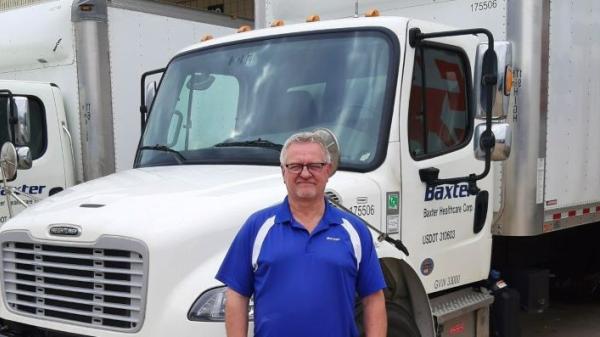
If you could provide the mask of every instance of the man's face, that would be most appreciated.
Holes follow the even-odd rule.
[[[293,143],[288,148],[286,162],[283,163],[283,177],[290,198],[298,200],[315,200],[323,198],[326,184],[328,180],[331,168],[330,164],[324,165],[320,170],[316,168],[317,164],[325,163],[325,154],[320,145],[315,143]],[[295,164],[308,165],[301,168],[299,173],[285,166],[289,166]],[[314,164],[312,169],[309,169],[310,164]]]

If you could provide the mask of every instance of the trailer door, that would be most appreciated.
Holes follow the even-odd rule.
[[[418,270],[428,293],[438,291],[487,278],[491,246],[491,237],[487,220],[483,229],[474,230],[475,196],[469,194],[468,183],[428,187],[420,180],[419,169],[434,167],[440,170],[440,178],[460,177],[483,172],[484,163],[474,158],[473,143],[474,117],[472,90],[472,63],[478,41],[469,35],[456,37],[422,41],[415,49],[407,44],[405,71],[402,88],[401,109],[402,213],[402,239],[409,247],[413,267]],[[428,23],[410,23],[409,27],[416,26],[425,33],[443,30]],[[488,179],[477,183],[482,190],[489,190]]]

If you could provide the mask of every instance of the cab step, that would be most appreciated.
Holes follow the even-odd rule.
[[[494,296],[485,288],[478,289],[470,288],[466,288],[437,297],[431,300],[432,313],[436,320],[437,326],[437,337],[489,337],[489,310],[490,306],[494,301]]]

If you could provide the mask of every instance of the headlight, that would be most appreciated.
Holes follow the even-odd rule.
[[[194,321],[204,321],[221,322],[225,320],[226,287],[219,287],[208,290],[199,296],[198,298],[191,307],[188,313],[188,319]],[[253,321],[253,300],[250,298],[249,307],[249,320]]]

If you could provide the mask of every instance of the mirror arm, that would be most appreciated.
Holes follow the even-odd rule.
[[[145,86],[146,78],[149,76],[165,72],[166,68],[160,68],[143,73],[141,77],[141,85],[140,106],[141,128],[142,133],[145,128],[149,107],[146,106],[145,98]]]
[[[361,220],[364,224],[378,235],[377,238],[378,242],[385,241],[393,245],[397,249],[403,252],[407,256],[409,256],[409,252],[407,248],[401,240],[391,238],[387,233],[383,232],[368,222],[363,218],[354,213],[350,210],[345,207],[339,202],[327,196],[325,198],[335,206],[349,213],[354,215]]]
[[[455,184],[463,182],[467,182],[469,186],[469,194],[474,195],[480,191],[476,183],[488,175],[491,167],[491,151],[495,143],[495,138],[492,131],[492,113],[493,103],[492,99],[488,99],[485,106],[486,118],[486,128],[481,137],[479,146],[484,149],[485,155],[485,162],[484,171],[478,175],[474,173],[464,177],[438,179],[439,173],[439,169],[432,167],[421,169],[419,171],[420,179],[429,187],[447,184]],[[422,40],[434,38],[467,35],[486,34],[488,41],[488,48],[486,52],[492,60],[487,67],[483,67],[482,74],[481,84],[485,86],[491,96],[493,94],[492,90],[497,81],[497,58],[494,49],[494,41],[492,33],[488,30],[483,28],[468,29],[427,33],[422,33],[419,28],[411,28],[409,31],[409,43],[412,48],[416,47]]]

